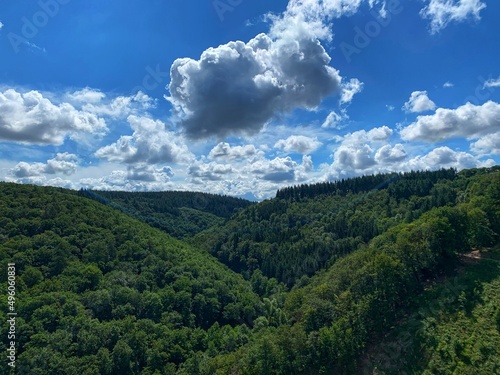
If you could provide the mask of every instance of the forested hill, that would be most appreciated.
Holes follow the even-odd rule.
[[[54,188],[0,183],[0,238],[1,288],[3,297],[7,295],[7,263],[15,263],[16,285],[17,374],[135,374],[172,373],[197,351],[223,351],[225,336],[230,335],[233,340],[244,342],[249,327],[262,310],[262,303],[242,277],[229,270],[206,252],[199,251],[117,210],[80,196],[75,192]],[[0,352],[6,353],[7,326],[2,322]],[[7,316],[7,305],[4,297],[0,308],[3,316]],[[9,373],[4,355],[0,374]]]
[[[335,181],[331,181],[309,185],[306,184],[284,188],[277,191],[276,198],[290,200],[299,200],[307,198],[313,198],[322,195],[334,195],[345,196],[349,194],[367,193],[368,192],[387,188],[391,191],[391,195],[396,195],[402,198],[407,198],[413,195],[422,196],[427,195],[434,184],[441,180],[454,180],[457,176],[457,172],[453,169],[442,169],[437,171],[415,171],[403,173],[392,173],[363,176]]]
[[[452,170],[376,176],[325,184],[291,188],[284,196],[240,208],[233,216],[183,242],[133,217],[137,214],[109,201],[102,205],[87,193],[54,188],[0,183],[0,262],[2,271],[14,262],[16,271],[16,374],[53,375],[129,374],[154,375],[328,375],[421,373],[426,374],[500,374],[500,249],[500,167],[457,172]],[[139,204],[134,201],[139,195],[123,195],[123,206],[154,210],[154,200]],[[7,272],[0,272],[0,291],[7,296]],[[452,295],[440,296],[438,291],[455,279]],[[5,339],[9,327],[5,318],[0,333]],[[0,311],[6,318],[9,305],[3,301]],[[5,363],[0,364],[0,374],[11,374]],[[395,349],[387,353],[380,348],[382,342]],[[0,351],[7,353],[6,340],[1,340]]]
[[[452,169],[446,170],[370,176],[312,185],[303,185],[280,190],[275,198],[247,208],[239,213],[221,227],[215,227],[195,236],[195,243],[209,251],[234,270],[249,277],[257,270],[266,276],[276,278],[290,286],[303,277],[309,277],[319,270],[328,266],[378,235],[399,224],[411,222],[433,208],[454,205],[462,200],[468,185],[476,175],[493,174],[500,169],[495,167],[488,169],[467,170],[459,173]]]
[[[253,202],[238,198],[198,192],[171,191],[159,192],[134,192],[112,191],[99,191],[81,190],[80,194],[111,206],[131,215],[152,226],[160,229],[177,238],[188,238],[210,227],[221,224],[237,211],[250,206]]]
[[[448,179],[439,180],[422,196],[413,195],[407,198],[390,194],[390,187],[370,193],[325,196],[299,202],[276,199],[253,206],[242,212],[224,227],[221,237],[215,240],[216,254],[234,268],[252,275],[250,280],[257,287],[261,285],[262,273],[300,276],[281,305],[278,298],[270,296],[270,306],[283,311],[286,322],[260,318],[255,323],[257,331],[248,343],[234,353],[225,354],[202,363],[208,369],[202,374],[342,374],[500,374],[500,266],[497,250],[493,251],[491,258],[475,264],[460,259],[469,259],[471,249],[484,249],[500,240],[500,172],[495,168],[463,171]],[[443,295],[429,296],[425,291],[444,290]],[[206,242],[217,233],[211,232],[202,236]],[[382,337],[387,337],[387,347],[381,347]],[[451,288],[446,280],[458,280]],[[321,270],[310,277],[306,276],[315,269]]]

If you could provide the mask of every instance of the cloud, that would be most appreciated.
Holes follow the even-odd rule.
[[[411,95],[409,101],[405,103],[402,109],[406,112],[411,113],[425,112],[426,111],[435,110],[436,106],[434,102],[427,97],[427,91],[414,91]]]
[[[441,168],[455,168],[459,170],[470,168],[483,167],[491,166],[495,164],[491,159],[484,162],[478,160],[478,158],[466,152],[454,151],[445,145],[444,147],[438,147],[427,154],[423,156],[418,156],[412,159],[408,163],[406,167],[415,170],[425,170]]]
[[[377,164],[372,155],[373,154],[373,150],[368,144],[364,144],[357,147],[351,147],[346,145],[342,145],[335,151],[334,155],[335,165],[342,169],[348,168],[358,170],[364,170]]]
[[[454,87],[454,84],[450,82],[445,82],[443,85],[444,88],[450,88]]]
[[[477,20],[480,20],[480,11],[486,8],[486,4],[479,0],[430,0],[429,4],[421,10],[420,14],[423,18],[430,19],[431,22],[430,27],[431,33],[435,34],[443,29],[451,22],[462,22],[470,18]]]
[[[386,105],[387,110],[390,112],[394,111],[395,110],[395,106],[391,105]]]
[[[341,79],[337,71],[329,66],[330,58],[317,39],[306,37],[291,39],[282,34],[273,40],[268,35],[260,34],[246,44],[240,41],[228,43],[216,48],[210,48],[203,53],[199,60],[185,58],[175,60],[171,68],[170,97],[167,98],[182,117],[181,123],[186,134],[192,138],[203,138],[214,136],[221,138],[230,134],[255,134],[276,115],[297,108],[311,109],[317,106],[323,98],[333,93],[339,89]]]
[[[287,152],[294,152],[302,154],[308,154],[314,151],[323,144],[315,138],[299,135],[293,135],[285,139],[279,140],[274,146],[274,148],[281,149]]]
[[[393,134],[393,130],[386,126],[381,126],[383,127],[374,128],[367,132],[366,134],[367,138],[371,141],[385,141],[389,139],[389,137]],[[352,134],[363,134],[362,130],[361,132],[356,132]]]
[[[119,96],[107,101],[102,100],[105,96],[102,92],[90,90],[92,91],[76,92],[74,96],[73,96],[77,101],[84,102],[82,109],[90,113],[102,116],[108,116],[114,118],[124,118],[131,114],[143,113],[146,110],[155,107],[155,101],[147,95],[139,91],[135,96]]]
[[[483,89],[484,88],[499,88],[500,86],[500,77],[496,79],[490,79],[484,83]]]
[[[266,181],[277,183],[282,182],[290,182],[296,180],[296,173],[298,173],[300,166],[297,162],[293,161],[291,157],[288,156],[284,158],[278,157],[271,160],[260,160],[250,165],[248,169],[251,173]],[[310,157],[303,160],[305,160],[307,168],[310,168]]]
[[[374,128],[368,131],[362,130],[347,134],[340,145],[335,151],[333,157],[334,157],[333,168],[339,170],[353,169],[356,170],[366,170],[376,165],[377,161],[373,151],[377,144],[385,144],[393,133],[389,127],[383,126],[384,127]],[[389,159],[391,155],[390,151],[384,150],[379,156],[379,161],[385,157]],[[394,150],[393,157],[397,157],[397,150]]]
[[[342,84],[342,89],[340,103],[343,104],[349,104],[352,100],[354,96],[355,95],[363,90],[364,83],[355,78],[344,84]]]
[[[329,114],[323,123],[321,127],[324,128],[331,128],[336,129],[340,128],[342,122],[350,118],[345,110],[341,110],[340,114],[334,111],[330,112]]]
[[[285,11],[278,15],[268,14],[265,19],[271,24],[268,34],[259,34],[248,42],[236,41],[205,50],[199,59],[183,58],[175,60],[170,69],[169,95],[165,98],[172,104],[184,131],[189,138],[198,139],[214,136],[221,138],[231,135],[253,135],[262,130],[264,126],[278,116],[298,108],[309,110],[316,108],[325,98],[342,90],[341,103],[348,104],[362,89],[363,83],[354,78],[341,87],[341,78],[337,70],[330,65],[331,59],[319,41],[331,41],[333,36],[331,21],[335,18],[353,14],[365,3],[371,8],[380,7],[380,14],[386,14],[386,0],[290,0]]]
[[[76,91],[72,93],[66,93],[67,98],[71,101],[86,103],[95,103],[99,102],[107,96],[100,91],[87,87],[83,89]]]
[[[111,190],[134,191],[159,191],[172,190],[175,188],[179,189],[169,180],[173,174],[171,169],[167,167],[163,168],[156,168],[152,166],[140,165],[136,166],[130,166],[125,170],[114,170],[107,175],[99,178],[87,178],[81,179],[78,185],[84,188],[99,190]]]
[[[471,139],[478,138],[490,134],[496,133],[500,127],[500,104],[489,101],[480,106],[475,105],[468,103],[455,109],[450,109],[438,108],[434,114],[425,116],[419,116],[416,121],[400,131],[401,137],[406,140],[410,141],[419,140],[430,142],[436,142],[459,137]]]
[[[127,179],[133,181],[156,182],[166,183],[171,180],[169,179],[175,175],[170,167],[156,168],[154,166],[144,165],[130,165],[127,170]]]
[[[475,142],[471,144],[471,150],[477,154],[486,155],[492,155],[490,154],[500,155],[500,132],[498,132],[481,138]]]
[[[0,31],[4,26],[4,25],[0,20]]]
[[[199,162],[197,162],[190,166],[188,172],[190,176],[196,179],[216,181],[224,179],[226,175],[233,173],[234,171],[233,167],[229,164],[221,164],[213,162],[206,164]]]
[[[134,115],[130,115],[127,120],[134,131],[132,136],[121,136],[118,141],[110,145],[103,147],[96,151],[95,156],[111,161],[129,164],[147,163],[151,164],[166,163],[178,163],[189,162],[195,158],[180,137],[172,132],[166,130],[165,124],[159,120],[155,120],[145,117],[139,117]]]
[[[67,153],[58,153],[55,158],[48,160],[47,163],[41,163],[39,162],[30,164],[25,162],[19,162],[10,172],[11,175],[17,178],[26,178],[45,175],[43,174],[54,174],[61,173],[65,175],[71,175],[76,172],[78,165],[78,158],[76,155]]]
[[[264,153],[258,150],[254,145],[232,146],[225,142],[221,142],[216,145],[210,152],[208,156],[211,159],[220,159],[233,160],[237,159],[250,158],[261,155]]]
[[[135,96],[131,96],[127,97],[121,96],[114,98],[111,102],[106,105],[96,106],[90,103],[82,108],[90,112],[102,115],[106,115],[117,118],[120,117],[124,117],[132,113],[141,113],[145,110],[155,107],[155,101],[151,97],[139,91]]]
[[[386,164],[391,164],[403,161],[408,156],[402,144],[397,144],[393,147],[390,145],[384,145],[376,152],[375,157],[375,161],[379,164],[388,165]]]
[[[89,134],[95,136],[102,136],[107,130],[106,121],[92,113],[75,109],[75,107],[68,103],[54,104],[37,91],[32,91],[25,93],[16,92],[13,88],[0,93],[0,139],[4,140],[24,143],[61,145],[67,137],[77,139],[84,134]]]

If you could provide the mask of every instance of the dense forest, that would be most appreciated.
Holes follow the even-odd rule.
[[[450,170],[377,175],[320,184],[296,186],[278,191],[275,198],[255,204],[226,197],[177,192],[161,193],[78,192],[56,188],[0,183],[0,261],[4,271],[9,263],[16,263],[16,374],[307,374],[500,374],[500,167],[460,171]],[[7,296],[7,271],[0,275],[2,295]],[[4,321],[0,333],[5,339],[10,326]],[[1,373],[11,373],[6,360],[0,366]],[[8,304],[5,297],[0,311],[7,317]],[[0,350],[7,352],[6,338]]]
[[[226,196],[197,192],[172,191],[160,192],[151,192],[145,193],[141,192],[107,191],[94,191],[81,189],[80,194],[125,212],[152,226],[160,229],[179,239],[188,238],[210,227],[222,224],[227,219],[231,217],[234,212],[250,206],[252,202],[242,199]]]

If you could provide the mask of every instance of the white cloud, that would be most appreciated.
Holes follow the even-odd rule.
[[[374,128],[367,132],[366,134],[369,140],[374,141],[385,141],[389,139],[389,138],[393,133],[392,129],[386,126],[381,126],[383,127]],[[352,133],[355,134],[357,133]]]
[[[393,133],[391,129],[386,126],[375,128],[368,131],[362,130],[347,134],[340,145],[335,151],[333,157],[334,157],[333,168],[339,171],[354,170],[366,170],[375,166],[377,163],[374,147],[380,144],[385,144]],[[379,155],[379,161],[385,157],[388,161],[391,157],[391,152],[386,150]],[[392,158],[398,157],[397,149],[392,153]]]
[[[96,136],[101,136],[107,131],[106,122],[101,118],[92,113],[78,110],[69,103],[54,104],[37,91],[32,91],[25,93],[16,92],[13,88],[0,93],[0,139],[10,141],[25,143],[61,145],[67,137],[75,139],[84,134],[88,134]]]
[[[352,100],[354,96],[355,95],[363,90],[364,83],[355,78],[351,79],[348,83],[342,84],[342,89],[340,103],[343,104],[349,104]]]
[[[500,104],[489,101],[480,106],[475,105],[468,103],[455,109],[450,109],[438,108],[434,114],[425,116],[419,116],[416,121],[405,128],[401,130],[401,137],[407,141],[420,140],[430,142],[442,141],[447,139],[461,137],[471,139],[478,138],[490,134],[496,133],[500,127]]]
[[[364,170],[373,166],[377,163],[376,162],[373,157],[373,150],[368,144],[364,144],[357,147],[351,147],[346,145],[342,145],[335,151],[334,156],[334,164],[341,169],[345,169]]]
[[[167,98],[182,118],[181,123],[187,135],[192,138],[203,138],[214,136],[223,137],[230,134],[255,134],[276,115],[297,108],[311,109],[320,104],[321,100],[339,89],[341,79],[337,71],[329,65],[330,58],[318,40],[303,36],[293,40],[284,33],[273,39],[263,33],[246,43],[239,41],[206,50],[198,60],[185,58],[175,60],[171,68],[170,97]]]
[[[279,140],[274,146],[274,148],[281,149],[287,152],[294,152],[302,154],[307,154],[311,153],[321,146],[323,144],[315,138],[299,135],[293,135],[285,139]]]
[[[168,182],[174,174],[171,167],[155,168],[154,166],[144,165],[129,165],[127,171],[127,179],[133,181],[155,182],[164,183]]]
[[[384,145],[376,152],[375,157],[375,161],[379,164],[385,165],[400,162],[407,158],[407,154],[402,144],[397,144],[393,147],[390,145]]]
[[[395,106],[391,105],[386,105],[387,110],[390,112],[394,111],[395,110]]]
[[[71,101],[87,103],[95,103],[99,102],[107,96],[99,90],[93,89],[87,87],[83,89],[76,91],[72,93],[66,93],[67,98]]]
[[[500,155],[500,132],[498,132],[493,134],[479,138],[477,141],[471,144],[471,150],[477,154],[486,155],[492,155],[490,154]]]
[[[478,158],[468,153],[458,151],[454,151],[445,145],[444,147],[438,147],[427,154],[423,156],[418,156],[410,160],[407,164],[406,169],[419,170],[429,170],[441,168],[455,168],[459,170],[468,168],[485,167],[490,166],[495,164],[491,159],[484,162],[478,160]]]
[[[443,29],[451,22],[462,22],[470,18],[477,20],[480,20],[480,13],[487,5],[481,0],[430,0],[429,4],[422,9],[420,13],[423,18],[430,19],[431,23],[430,25],[431,33],[436,33]]]
[[[170,181],[173,171],[169,168],[155,168],[151,166],[139,165],[141,166],[130,166],[125,170],[114,170],[107,175],[96,178],[84,178],[79,181],[78,186],[85,188],[99,190],[111,190],[134,191],[150,191],[181,190]]]
[[[124,118],[131,114],[141,113],[148,109],[152,108],[155,104],[154,100],[147,95],[139,91],[135,96],[119,96],[107,102],[103,102],[102,98],[96,101],[99,97],[99,92],[89,92],[77,95],[77,98],[82,99],[88,99],[87,103],[83,105],[82,109],[90,113],[102,116],[108,116],[114,118]]]
[[[349,117],[346,112],[345,110],[341,110],[340,114],[334,111],[330,112],[329,114],[323,123],[321,127],[324,128],[333,128],[333,129],[337,128],[337,129],[341,127],[342,122],[348,119],[349,119]]]
[[[271,160],[260,160],[250,165],[248,169],[252,174],[256,175],[264,180],[276,183],[283,182],[293,182],[296,178],[296,172],[299,168],[299,164],[293,160],[288,156],[284,158],[278,157]]]
[[[484,88],[499,88],[500,86],[500,77],[496,79],[490,79],[484,83],[483,89]]]
[[[21,178],[37,176],[44,174],[45,169],[46,165],[43,163],[35,163],[31,164],[24,162],[20,162],[11,170],[11,174],[16,177]]]
[[[120,162],[129,164],[146,163],[152,164],[163,163],[186,163],[192,161],[194,157],[180,137],[174,133],[167,130],[163,122],[145,117],[139,117],[134,115],[130,115],[127,120],[134,131],[132,136],[121,136],[119,140],[112,144],[101,148],[95,152],[97,157],[106,159],[109,161]]]
[[[409,101],[405,103],[402,109],[406,112],[411,113],[409,112],[415,113],[427,111],[434,110],[436,107],[435,103],[427,97],[427,91],[414,91],[411,95]]]
[[[445,82],[443,85],[444,88],[450,88],[454,87],[454,84],[450,82]]]
[[[24,178],[28,177],[41,176],[45,174],[54,174],[61,173],[67,175],[71,175],[76,172],[78,165],[78,158],[76,155],[67,153],[58,153],[55,158],[48,160],[47,163],[41,163],[39,162],[30,164],[25,162],[20,162],[10,171],[12,175],[18,178]]]
[[[229,174],[233,173],[234,171],[233,167],[229,164],[220,164],[215,162],[211,162],[207,164],[200,162],[196,162],[190,166],[188,172],[190,176],[196,179],[201,182],[200,180],[208,180],[215,181],[222,180]]]
[[[0,20],[0,31],[4,26],[4,25]]]
[[[186,133],[190,138],[223,137],[232,134],[252,135],[258,133],[265,125],[278,115],[299,108],[310,110],[316,108],[324,98],[340,90],[341,76],[330,64],[331,59],[319,41],[332,39],[330,19],[355,13],[366,0],[289,0],[286,11],[279,15],[268,14],[266,18],[271,24],[268,34],[260,34],[247,43],[238,41],[205,50],[198,61],[188,58],[176,59],[171,68],[170,96],[166,98],[172,103]],[[353,79],[345,85],[341,101],[347,104],[363,87],[359,80]],[[380,4],[382,13],[386,2],[369,0],[369,6]]]
[[[211,159],[219,159],[233,160],[237,159],[250,158],[264,154],[253,145],[231,146],[225,142],[221,142],[216,145],[210,152],[208,156]]]

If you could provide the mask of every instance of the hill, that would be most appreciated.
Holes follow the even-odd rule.
[[[142,212],[132,212],[110,201],[101,204],[87,192],[0,183],[0,262],[5,270],[8,263],[16,263],[17,356],[18,374],[160,374],[199,375],[319,374],[410,373],[467,373],[477,369],[484,374],[498,370],[498,256],[496,247],[500,238],[500,167],[457,172],[453,170],[370,176],[329,183],[291,187],[278,192],[276,198],[242,208],[226,220],[182,242],[134,218]],[[151,216],[159,199],[125,194],[127,207],[144,207]],[[447,280],[458,280],[456,296],[442,296],[440,290],[447,288]],[[483,263],[475,260],[479,251],[490,248]],[[1,289],[7,291],[7,273],[0,275]],[[5,337],[9,328],[5,321],[0,334]],[[0,308],[5,317],[8,304]],[[382,348],[397,348],[388,352]]]
[[[435,374],[454,373],[473,374],[500,374],[500,247],[464,254],[462,263],[453,277],[443,277],[438,281],[427,286],[425,291],[413,300],[407,314],[380,342],[370,344],[371,348],[363,359],[364,371],[372,373],[376,368],[379,374],[398,374],[402,373]]]
[[[80,190],[81,194],[90,198],[118,209],[152,226],[160,229],[179,239],[188,238],[210,227],[222,224],[237,211],[252,205],[254,203],[243,199],[206,193],[177,191],[153,192],[94,191]]]
[[[17,374],[93,374],[172,373],[197,351],[222,350],[226,335],[233,335],[233,347],[245,342],[248,329],[262,310],[261,302],[242,277],[229,270],[212,257],[136,220],[117,210],[80,196],[75,192],[53,188],[0,183],[0,263],[5,271],[9,262],[15,264],[16,282],[15,301],[17,341]],[[7,272],[0,274],[2,295],[7,295]],[[5,322],[0,333],[3,338],[8,337]],[[7,316],[7,305],[3,302],[1,308],[3,316]],[[1,341],[1,352],[6,353],[5,339]],[[219,335],[225,338],[214,342]],[[2,373],[7,373],[3,362]]]
[[[442,170],[433,172],[417,172],[369,176],[327,183],[293,187],[279,191],[276,198],[251,206],[237,214],[222,226],[210,229],[197,235],[193,242],[211,253],[234,270],[243,273],[248,279],[256,271],[292,286],[303,277],[310,277],[320,270],[331,265],[337,260],[393,227],[405,223],[410,223],[432,208],[456,204],[457,200],[467,187],[471,177],[465,174],[486,173],[482,171],[472,171],[458,173],[454,170]]]
[[[467,254],[473,248],[488,246],[498,241],[500,230],[500,173],[494,170],[465,171],[450,183],[458,189],[456,201],[444,206],[432,208],[415,220],[397,224],[338,260],[331,266],[307,280],[300,280],[286,297],[282,309],[287,319],[285,323],[259,320],[257,332],[245,346],[232,353],[220,356],[208,361],[206,373],[225,374],[362,374],[375,369],[362,361],[371,347],[382,352],[380,338],[390,333],[395,323],[405,318],[411,306],[424,307],[428,305],[419,300],[429,284],[445,277],[455,277],[462,253]],[[422,373],[482,373],[486,374],[498,372],[498,309],[495,303],[499,268],[495,265],[485,269],[486,275],[470,282],[459,295],[457,304],[469,314],[457,312],[455,305],[438,316],[427,315],[426,328],[422,333],[421,346],[415,345],[414,357],[408,357],[408,363],[395,364],[388,373]],[[467,335],[477,331],[472,337],[484,339],[476,346]],[[412,334],[414,327],[404,326],[403,331]],[[273,299],[273,307],[280,310],[279,301]],[[420,347],[424,349],[425,358],[418,357]]]

